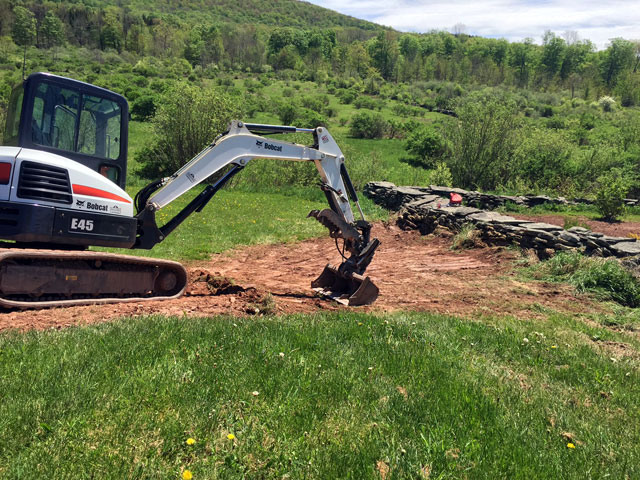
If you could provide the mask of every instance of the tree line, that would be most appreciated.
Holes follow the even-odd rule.
[[[28,46],[47,49],[65,44],[93,49],[161,58],[184,58],[195,68],[215,68],[260,72],[270,69],[291,71],[310,76],[315,80],[329,75],[396,82],[439,81],[496,86],[501,85],[545,91],[562,89],[570,91],[572,97],[597,98],[605,94],[616,94],[625,106],[640,104],[640,42],[614,38],[605,50],[597,51],[590,40],[579,39],[573,31],[560,36],[550,31],[545,32],[540,46],[528,39],[518,42],[437,31],[425,34],[406,34],[365,23],[318,28],[277,27],[257,23],[247,24],[220,21],[214,22],[191,16],[186,19],[175,13],[158,14],[133,10],[129,6],[103,5],[99,7],[69,2],[47,3],[33,2],[15,6],[9,0],[0,0],[0,34],[5,44],[9,39],[26,50]]]

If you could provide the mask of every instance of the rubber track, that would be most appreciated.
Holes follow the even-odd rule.
[[[128,267],[133,266],[158,268],[162,271],[171,270],[176,276],[176,286],[170,290],[175,293],[168,295],[159,295],[154,291],[141,297],[139,291],[131,296],[118,296],[108,292],[89,298],[69,298],[61,294],[56,300],[55,294],[47,294],[48,300],[18,300],[5,297],[4,292],[0,292],[0,307],[10,308],[33,309],[66,306],[152,301],[173,299],[179,297],[183,294],[187,284],[187,272],[181,264],[173,261],[123,255],[102,252],[25,249],[0,249],[0,268],[6,262],[19,261],[28,259],[45,261],[63,261],[67,260],[71,263],[81,261],[95,262],[100,261]],[[126,276],[127,272],[123,270],[122,274]]]

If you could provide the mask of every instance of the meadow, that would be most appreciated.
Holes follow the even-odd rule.
[[[506,311],[513,298],[503,298],[488,312],[469,315],[355,309],[304,314],[202,317],[198,312],[176,316],[133,315],[98,324],[57,329],[0,332],[0,475],[9,478],[281,479],[285,478],[420,479],[640,478],[639,310],[626,306],[640,299],[638,281],[609,265],[565,256],[530,266],[523,251],[520,258],[499,274],[519,281],[511,293],[541,297],[517,316]],[[11,4],[0,0],[0,123],[4,120],[11,90],[25,72],[48,71],[98,85],[123,94],[131,104],[128,186],[131,196],[150,181],[168,174],[167,159],[182,165],[188,158],[171,158],[172,118],[180,125],[211,125],[200,145],[212,141],[232,117],[252,122],[329,128],[345,153],[347,167],[359,191],[369,181],[387,180],[399,185],[448,185],[501,193],[582,196],[616,206],[628,195],[637,196],[640,159],[640,92],[634,43],[618,38],[600,52],[587,40],[567,41],[548,31],[542,45],[437,32],[421,35],[403,33],[297,2],[263,4],[136,2],[124,6],[109,1]],[[327,205],[312,166],[256,159],[200,213],[195,214],[152,251],[135,253],[197,265],[215,254],[256,244],[292,243],[326,234],[326,229],[306,215]],[[563,215],[568,225],[605,216],[599,205],[587,207],[542,207],[526,213]],[[558,294],[557,284],[570,284],[568,306],[561,311],[545,306],[542,299]],[[159,224],[170,219],[202,189],[197,187],[158,213]],[[393,221],[393,215],[361,196],[362,208],[370,221]],[[639,221],[639,211],[614,210],[621,220]],[[188,100],[211,107],[202,111],[185,107]],[[291,141],[310,144],[309,136],[293,135]],[[455,275],[443,270],[442,283]],[[506,212],[524,213],[510,205]]]

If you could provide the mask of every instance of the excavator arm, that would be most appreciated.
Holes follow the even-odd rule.
[[[138,222],[138,235],[134,248],[149,249],[161,241],[194,212],[199,212],[224,185],[253,159],[260,158],[294,161],[314,162],[320,176],[320,187],[325,194],[330,208],[321,211],[313,210],[309,215],[327,227],[332,238],[343,240],[342,263],[338,266],[327,265],[322,273],[311,285],[320,293],[350,305],[371,304],[377,296],[379,290],[364,274],[379,244],[379,240],[370,238],[371,225],[366,221],[344,163],[344,156],[334,139],[325,128],[303,129],[287,126],[248,124],[233,120],[227,132],[219,137],[170,177],[151,183],[140,191],[135,199]],[[157,212],[194,187],[229,166],[225,174],[213,185],[209,185],[177,215],[163,226],[157,225],[155,216]],[[258,135],[302,132],[313,133],[314,145],[310,147]],[[360,218],[355,220],[350,200],[357,206]]]

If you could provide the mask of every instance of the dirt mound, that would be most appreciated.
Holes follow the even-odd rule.
[[[119,317],[156,314],[185,316],[236,315],[260,315],[349,309],[334,302],[319,298],[310,288],[311,281],[317,277],[328,262],[336,263],[339,258],[333,239],[326,237],[293,244],[263,245],[248,247],[212,256],[210,260],[187,265],[190,281],[185,295],[178,300],[62,308],[36,311],[8,311],[0,314],[0,329],[60,328],[66,326],[99,322]],[[377,223],[372,232],[382,242],[367,273],[380,289],[380,295],[374,306],[356,307],[355,311],[393,311],[402,309],[468,315],[507,313],[525,317],[535,316],[541,305],[559,310],[576,311],[584,309],[585,298],[577,299],[569,287],[536,283],[520,284],[512,271],[516,253],[500,248],[487,248],[451,251],[451,236],[420,236],[418,232],[405,232],[395,226]]]

